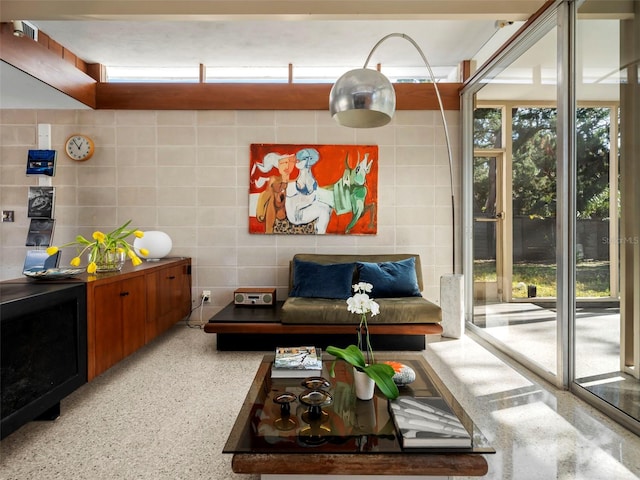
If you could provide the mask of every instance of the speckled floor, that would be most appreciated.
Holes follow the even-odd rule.
[[[89,479],[172,479],[255,480],[256,476],[236,475],[231,472],[231,457],[220,453],[263,353],[257,352],[218,352],[215,348],[215,336],[181,324],[62,401],[62,416],[53,422],[30,422],[0,442],[0,478],[8,480]],[[518,367],[512,368],[468,337],[457,340],[446,339],[430,343],[424,354],[497,450],[497,454],[487,456],[490,479],[595,479],[636,479],[640,477],[640,438],[611,421],[570,394],[540,382]]]

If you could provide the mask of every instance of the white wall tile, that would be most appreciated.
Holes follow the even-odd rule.
[[[130,218],[137,229],[166,231],[173,240],[172,254],[192,257],[194,267],[193,290],[212,289],[212,306],[220,307],[232,300],[232,291],[239,286],[276,286],[279,299],[287,295],[289,260],[298,252],[339,253],[373,253],[402,252],[421,253],[426,297],[437,302],[440,275],[451,271],[451,223],[448,158],[438,112],[399,111],[388,126],[371,129],[354,129],[338,126],[326,111],[112,111],[0,110],[0,198],[3,208],[16,211],[15,223],[2,225],[0,231],[2,267],[0,279],[15,278],[21,268],[28,223],[26,216],[27,187],[38,183],[24,174],[25,151],[35,146],[37,123],[52,123],[52,138],[59,152],[57,172],[51,183],[57,188],[55,244],[73,239],[79,233],[90,236],[94,229],[112,229]],[[374,236],[329,235],[325,236],[253,235],[248,232],[248,208],[249,147],[250,143],[353,144],[374,144],[379,146],[377,232]],[[62,150],[65,139],[74,132],[90,133],[96,142],[96,153],[90,161],[78,163],[66,158]],[[452,139],[459,139],[459,112],[446,112]],[[460,158],[459,146],[454,144],[454,158]],[[17,261],[5,263],[5,259],[18,257]]]

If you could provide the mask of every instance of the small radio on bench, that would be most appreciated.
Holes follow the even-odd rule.
[[[234,291],[234,302],[236,306],[275,306],[276,302],[276,289],[267,287],[245,287],[243,288],[239,288]]]

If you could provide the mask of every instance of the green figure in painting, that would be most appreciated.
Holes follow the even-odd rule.
[[[349,166],[348,153],[345,159],[345,170],[343,174],[342,179],[332,186],[334,197],[334,210],[337,215],[352,213],[352,219],[345,229],[345,233],[349,233],[361,217],[368,211],[371,213],[370,218],[370,228],[373,228],[376,204],[372,203],[366,204],[367,187],[366,184],[366,176],[370,171],[373,160],[369,161],[366,153],[361,162],[360,160],[352,170]]]

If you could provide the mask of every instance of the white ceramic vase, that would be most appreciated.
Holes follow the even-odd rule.
[[[168,234],[160,231],[145,231],[143,237],[134,239],[133,246],[137,255],[150,261],[157,260],[166,256],[169,254],[172,248],[172,241]],[[147,249],[149,253],[148,253],[147,257],[142,256],[140,252],[141,247]]]
[[[354,367],[353,371],[354,375],[354,383],[355,387],[356,397],[361,400],[371,400],[374,394],[375,382],[368,376],[363,372],[358,371]]]

